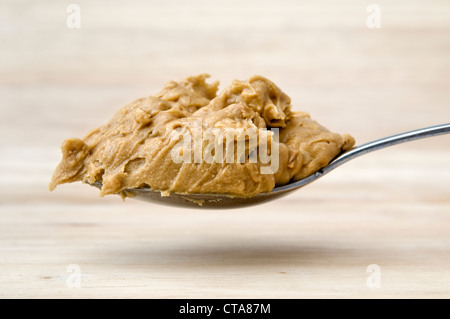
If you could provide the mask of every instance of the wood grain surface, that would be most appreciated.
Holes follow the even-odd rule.
[[[450,3],[446,1],[375,1],[381,7],[381,29],[370,29],[366,25],[368,1],[182,1],[75,1],[81,7],[81,29],[71,29],[66,26],[68,2],[3,0],[0,5],[0,298],[371,298],[450,298],[450,135],[405,144],[373,153],[352,161],[318,181],[278,201],[245,209],[218,211],[175,209],[112,196],[99,198],[97,190],[81,184],[63,185],[51,193],[46,189],[53,170],[61,158],[59,147],[66,137],[83,137],[89,130],[106,122],[118,108],[134,99],[155,93],[168,81],[207,71],[224,86],[233,79],[262,74],[277,83],[293,100],[294,109],[305,110],[330,130],[354,135],[358,144],[396,133],[450,121]],[[374,275],[379,275],[379,286],[372,286]]]

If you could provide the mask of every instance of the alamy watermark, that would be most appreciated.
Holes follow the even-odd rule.
[[[79,5],[75,4],[71,4],[66,8],[66,12],[69,14],[67,18],[66,23],[67,27],[71,29],[77,28],[81,28],[81,9]]]
[[[172,132],[170,138],[173,143],[176,143],[171,151],[171,158],[176,163],[200,163],[204,162],[209,164],[216,163],[260,163],[260,174],[273,174],[277,172],[279,168],[279,128],[273,128],[269,130],[263,128],[203,128],[201,119],[196,119],[185,126],[175,128]]]
[[[66,284],[68,288],[80,288],[81,286],[81,269],[79,265],[75,264],[71,264],[67,266],[66,271],[69,274],[66,280]]]
[[[371,4],[367,7],[366,12],[370,14],[369,15],[366,20],[366,24],[368,28],[372,29],[375,28],[381,28],[381,9],[379,5],[375,4]]]
[[[366,282],[367,287],[372,289],[375,288],[380,288],[381,286],[381,269],[379,265],[375,264],[371,264],[367,266],[366,272],[370,273],[370,274],[367,279]]]

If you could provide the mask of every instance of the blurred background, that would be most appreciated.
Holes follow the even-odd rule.
[[[257,73],[270,79],[292,98],[293,109],[308,111],[314,119],[335,132],[353,134],[358,144],[397,133],[450,121],[450,2],[444,0],[382,1],[252,1],[117,1],[55,1],[3,0],[0,5],[0,264],[0,297],[269,297],[405,297],[418,296],[449,297],[450,271],[450,138],[445,136],[409,143],[368,155],[345,165],[319,181],[280,200],[252,208],[228,211],[182,210],[129,200],[123,201],[117,196],[99,198],[97,190],[81,184],[62,185],[51,194],[46,187],[61,156],[59,147],[66,137],[84,137],[88,131],[105,123],[118,108],[135,99],[158,92],[167,81],[206,72],[224,88],[232,79],[245,79]],[[371,264],[379,265],[383,275],[380,288],[368,288],[366,267]],[[81,289],[71,289],[67,284],[69,264],[80,265]],[[372,4],[379,8],[380,28],[373,26],[374,13]],[[79,29],[73,18],[79,7]]]

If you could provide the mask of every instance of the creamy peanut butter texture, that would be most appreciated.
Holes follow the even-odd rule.
[[[74,138],[65,140],[62,146],[63,158],[54,173],[48,189],[52,190],[59,184],[81,181],[89,183],[102,182],[101,195],[119,193],[131,188],[148,187],[165,195],[171,192],[184,193],[213,193],[247,197],[270,191],[276,186],[304,178],[324,167],[338,154],[351,148],[355,142],[351,136],[337,134],[329,131],[310,118],[308,113],[291,111],[291,99],[272,82],[261,76],[254,76],[246,81],[234,81],[217,95],[218,82],[206,83],[207,73],[189,77],[179,82],[171,81],[157,94],[136,100],[120,109],[108,123],[92,131],[83,139]],[[245,158],[240,160],[234,155],[235,162],[195,160],[174,162],[174,149],[180,145],[180,140],[173,137],[173,132],[181,129],[195,136],[193,123],[200,123],[202,131],[200,138],[200,149],[204,151],[210,138],[204,132],[211,128],[225,136],[230,129],[251,129],[257,132],[257,142],[253,147],[260,148],[262,141],[268,142],[269,150],[276,145],[277,155],[273,151],[269,156],[277,156],[277,167],[268,173],[261,168],[270,167],[270,163],[258,160],[254,162],[248,160],[255,150],[250,143],[246,143]],[[277,128],[279,133],[275,141],[273,133]],[[186,150],[182,149],[175,152],[183,155]],[[239,138],[234,138],[231,143],[237,143]]]

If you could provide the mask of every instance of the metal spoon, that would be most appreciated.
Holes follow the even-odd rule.
[[[146,188],[126,189],[125,193],[131,197],[141,200],[172,206],[196,208],[219,209],[224,209],[244,207],[262,203],[279,198],[318,179],[341,165],[355,158],[370,152],[398,144],[424,138],[450,133],[450,123],[448,123],[406,132],[373,141],[354,148],[338,156],[325,167],[321,169],[317,172],[305,178],[282,186],[276,187],[270,192],[266,193],[262,193],[252,197],[232,197],[228,195],[220,194],[184,194],[172,193],[167,196],[161,196],[160,192]],[[91,185],[101,188],[101,183],[95,183]]]

